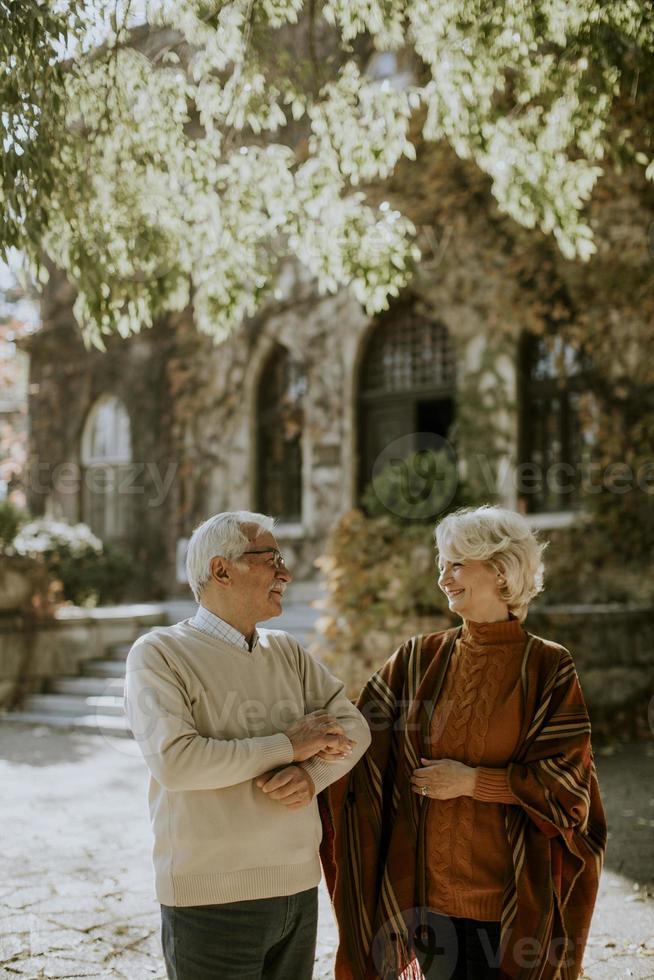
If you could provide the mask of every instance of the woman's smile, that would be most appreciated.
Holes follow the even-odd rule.
[[[479,622],[491,622],[510,618],[507,606],[500,596],[499,587],[500,576],[497,569],[489,562],[478,560],[452,560],[441,556],[439,560],[438,586],[447,598],[450,609],[464,619]]]

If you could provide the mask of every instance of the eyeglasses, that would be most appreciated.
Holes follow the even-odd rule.
[[[269,554],[273,556],[272,566],[276,569],[287,568],[284,558],[279,550],[275,548],[270,548],[266,549],[253,551],[246,551],[240,556],[243,557],[250,555]]]

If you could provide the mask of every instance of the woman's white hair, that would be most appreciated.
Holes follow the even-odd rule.
[[[189,542],[186,558],[186,570],[188,581],[196,601],[200,601],[201,594],[210,577],[211,571],[210,564],[213,557],[220,556],[228,560],[236,560],[247,550],[250,539],[243,529],[244,525],[256,529],[256,536],[272,531],[275,525],[275,519],[266,515],[244,511],[220,513],[206,520],[195,529]]]
[[[500,597],[520,622],[526,618],[529,602],[543,590],[544,567],[542,557],[548,543],[541,543],[522,515],[496,506],[485,505],[477,508],[463,508],[447,516],[438,523],[434,531],[438,554],[446,560],[477,560],[488,563],[499,572],[504,582],[499,589]]]

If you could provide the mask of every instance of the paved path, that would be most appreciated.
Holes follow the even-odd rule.
[[[150,866],[150,832],[145,799],[146,773],[132,741],[28,727],[0,726],[0,783],[2,795],[2,873],[0,877],[0,978],[99,978],[111,980],[164,980],[158,933],[158,909],[153,900]],[[587,957],[587,976],[594,980],[619,980],[624,977],[654,978],[654,901],[651,896],[654,871],[654,748],[641,745],[599,758],[600,773],[612,827],[611,850]],[[314,980],[330,978],[335,934],[329,906],[323,891],[319,943]]]

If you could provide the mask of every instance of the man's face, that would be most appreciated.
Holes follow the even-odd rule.
[[[256,530],[243,528],[250,539],[245,554],[231,565],[234,588],[234,598],[238,598],[238,605],[258,623],[282,614],[282,597],[293,576],[285,566],[275,567],[275,555],[272,549],[279,549],[275,538],[269,531],[254,538]],[[245,567],[239,568],[239,563]]]

